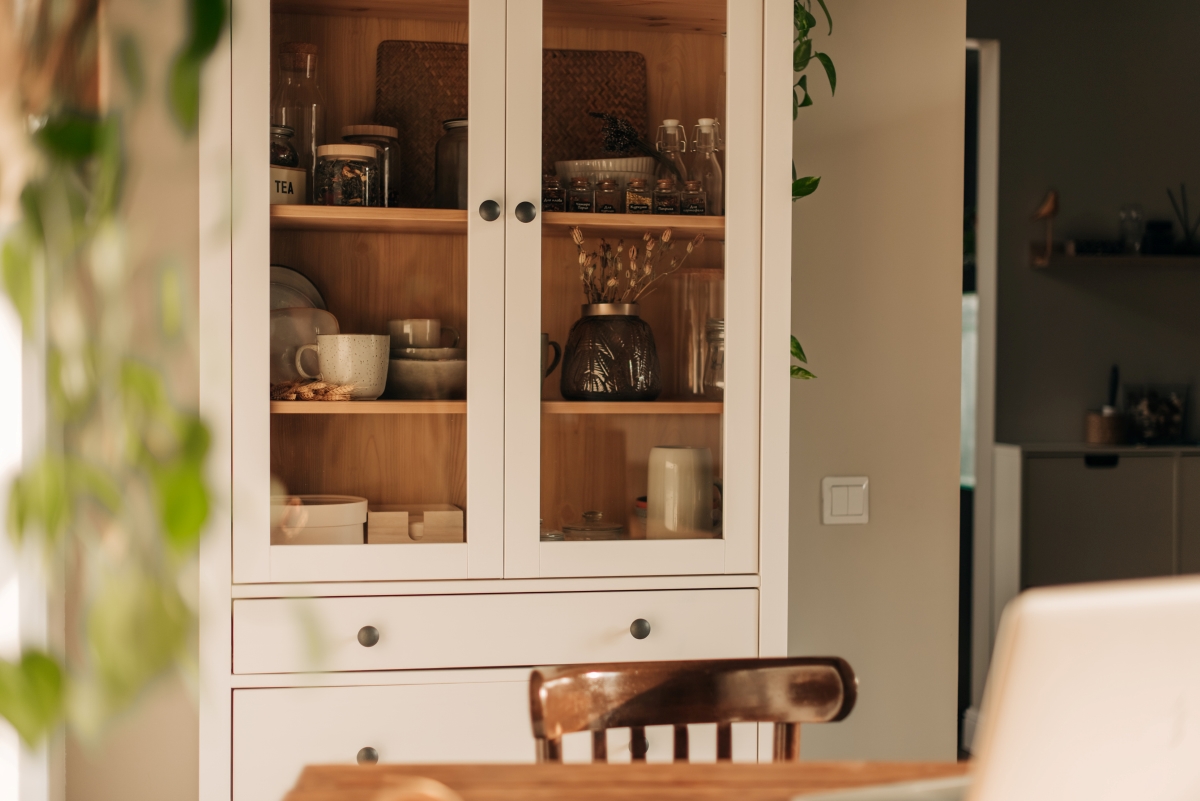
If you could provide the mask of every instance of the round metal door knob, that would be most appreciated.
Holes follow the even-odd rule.
[[[375,748],[367,746],[358,751],[356,759],[358,764],[376,764],[380,758],[378,752]]]
[[[647,620],[639,618],[634,621],[630,626],[630,634],[636,639],[644,639],[649,636],[651,629],[650,623]]]
[[[498,202],[494,200],[486,200],[479,206],[479,215],[486,221],[494,221],[501,215],[501,208]]]
[[[360,644],[365,647],[371,647],[378,643],[380,638],[379,631],[373,626],[364,626],[359,631],[357,637]]]
[[[515,211],[515,215],[518,220],[523,223],[528,223],[533,221],[536,216],[536,207],[531,203],[527,201],[517,204]]]

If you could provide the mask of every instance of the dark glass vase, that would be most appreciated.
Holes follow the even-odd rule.
[[[638,304],[589,304],[582,307],[582,316],[572,327],[564,350],[560,386],[563,397],[568,400],[607,401],[647,401],[656,399],[662,391],[660,366],[652,330],[639,316]]]

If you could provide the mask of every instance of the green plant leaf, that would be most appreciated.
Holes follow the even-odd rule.
[[[815,192],[819,185],[820,177],[808,177],[797,179],[792,182],[792,199],[795,200],[805,197]]]
[[[64,696],[63,672],[57,662],[46,654],[36,651],[26,651],[18,662],[0,661],[0,716],[9,722],[28,746],[34,747],[55,727],[62,713]]]
[[[91,156],[96,152],[101,136],[101,121],[98,117],[72,112],[65,112],[49,118],[42,127],[38,129],[33,138],[46,153],[54,158],[69,162],[76,162]]]
[[[185,50],[177,55],[171,66],[169,82],[169,105],[176,122],[186,133],[194,132],[198,124],[201,62]]]
[[[800,343],[796,337],[792,334],[790,344],[791,356],[803,363],[807,363],[807,359]]]
[[[134,101],[140,100],[145,88],[145,75],[141,52],[136,39],[131,33],[125,33],[120,36],[117,43],[117,52],[118,60]]]
[[[155,484],[159,516],[165,540],[177,553],[184,553],[195,547],[199,541],[209,510],[208,494],[204,480],[202,460],[182,459],[177,463],[155,472]]]
[[[56,542],[72,516],[72,508],[68,485],[67,469],[64,459],[44,455],[14,479],[10,486],[8,505],[8,529],[11,536],[19,543],[30,530],[40,530],[50,546]]]
[[[808,370],[794,364],[791,368],[791,377],[794,379],[799,379],[806,380],[816,378],[816,375],[812,373]]]
[[[799,103],[799,107],[804,107],[811,106],[813,102],[807,90],[807,75],[802,75],[797,83],[797,85],[804,93],[803,99]]]
[[[803,72],[806,68],[812,56],[812,40],[804,39],[798,43],[794,49],[793,66],[796,73]]]
[[[827,19],[828,25],[828,32],[831,36],[832,32],[832,19],[829,11],[826,5],[825,0],[817,0]]]
[[[25,333],[29,336],[33,332],[35,297],[35,264],[32,244],[24,226],[20,226],[6,238],[0,251],[0,270],[2,274],[4,289],[20,316]]]
[[[814,53],[814,57],[821,63],[825,70],[831,89],[831,94],[835,94],[837,78],[835,68],[831,58],[826,53]]]

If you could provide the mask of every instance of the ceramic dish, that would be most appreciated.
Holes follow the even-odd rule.
[[[301,291],[288,285],[271,282],[270,287],[270,307],[272,311],[291,308],[314,308],[312,301]]]
[[[311,302],[311,306],[323,310],[327,309],[326,303],[320,293],[308,278],[297,271],[282,265],[270,265],[270,281],[274,283],[283,284],[301,292]]]
[[[392,348],[390,354],[392,359],[409,359],[429,361],[462,360],[466,358],[466,352],[464,348],[411,348]]]
[[[329,312],[313,308],[287,308],[270,312],[270,381],[272,385],[292,381],[304,380],[295,367],[296,352],[304,345],[317,344],[317,336],[341,333],[336,318]],[[319,370],[317,355],[311,352],[303,355],[302,363],[310,374],[317,374]]]
[[[466,399],[466,360],[427,361],[415,359],[390,359],[386,395],[392,398],[418,400],[435,400]]]
[[[647,181],[647,187],[653,190],[655,165],[651,157],[635,157],[635,158],[564,161],[556,162],[556,173],[567,186],[573,177],[586,176],[593,187],[601,180],[616,180],[622,192],[630,180],[642,178]]]

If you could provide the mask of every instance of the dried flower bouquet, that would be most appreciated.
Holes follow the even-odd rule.
[[[584,235],[579,227],[571,227],[571,236],[577,247],[580,277],[585,295],[589,304],[617,303],[635,303],[656,289],[660,281],[678,270],[686,260],[704,241],[704,234],[699,234],[686,245],[686,252],[680,257],[672,256],[666,261],[674,247],[671,228],[665,229],[657,239],[648,230],[643,237],[643,247],[640,251],[636,244],[626,249],[622,239],[615,246],[602,238],[598,249],[589,252],[585,247]]]

